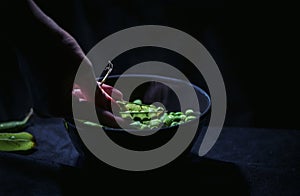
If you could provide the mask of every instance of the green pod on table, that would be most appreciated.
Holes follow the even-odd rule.
[[[27,114],[23,120],[19,121],[12,121],[0,123],[0,132],[7,131],[17,131],[25,127],[27,124],[29,120],[33,113],[33,109],[31,108],[29,113]]]
[[[35,147],[35,143],[33,141],[25,140],[4,140],[0,139],[0,151],[7,151],[5,152],[14,151],[24,151],[32,149]]]
[[[34,139],[33,135],[27,132],[20,132],[18,133],[0,133],[0,139],[19,139],[28,140],[32,140]]]
[[[27,132],[22,132],[18,133],[0,133],[0,151],[8,151],[6,152],[13,151],[23,151],[33,149],[35,146],[34,138],[33,135]]]

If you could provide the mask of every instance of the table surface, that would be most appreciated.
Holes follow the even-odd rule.
[[[194,193],[195,189],[201,192],[208,191],[213,195],[220,191],[224,194],[237,195],[300,195],[300,151],[300,130],[285,130],[229,127],[225,127],[213,148],[203,157],[199,157],[194,154],[182,161],[175,161],[159,169],[141,172],[132,172],[115,169],[99,161],[93,161],[88,165],[82,164],[82,158],[74,146],[64,125],[64,119],[52,118],[45,119],[34,116],[25,131],[31,132],[35,136],[37,143],[36,149],[28,153],[14,153],[0,152],[0,184],[1,190],[0,195],[8,193],[12,195],[67,195],[81,191],[110,191],[110,193],[127,192],[133,194],[140,194],[139,189],[155,194],[159,191],[167,193],[171,191],[184,191]],[[205,131],[205,128],[201,133],[192,151],[197,152]],[[110,188],[115,185],[119,188]]]

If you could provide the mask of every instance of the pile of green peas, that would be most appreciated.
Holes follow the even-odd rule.
[[[188,109],[184,112],[167,112],[164,108],[155,106],[153,105],[149,105],[143,104],[141,100],[139,99],[132,102],[128,102],[122,101],[123,102],[118,102],[121,107],[120,114],[122,118],[134,121],[130,123],[130,127],[141,130],[150,129],[156,129],[160,128],[176,126],[193,120],[200,116],[200,112],[195,112],[191,109]]]

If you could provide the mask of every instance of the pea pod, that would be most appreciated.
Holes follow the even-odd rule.
[[[34,136],[27,132],[21,132],[19,133],[0,133],[0,151],[23,151],[32,149],[35,147]]]
[[[25,140],[2,140],[1,138],[0,143],[0,151],[24,151],[29,150],[34,148],[35,144],[33,141]]]
[[[20,132],[18,133],[0,133],[0,139],[10,139],[14,140],[12,139],[18,140],[16,139],[29,140],[34,140],[34,139],[33,135],[27,132]]]
[[[12,121],[8,122],[0,123],[0,132],[3,131],[16,131],[21,129],[24,128],[29,120],[33,113],[33,109],[31,108],[29,113],[27,114],[23,120],[19,121]]]
[[[91,126],[94,127],[103,127],[101,124],[89,121],[85,120],[77,119],[75,120],[85,125]]]

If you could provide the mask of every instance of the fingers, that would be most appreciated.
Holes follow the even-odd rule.
[[[113,108],[118,110],[120,108],[118,104],[117,104],[115,100],[122,100],[123,98],[123,94],[118,90],[108,85],[103,84],[103,85],[96,90],[96,95],[95,102],[98,107],[112,111],[112,107]]]
[[[106,86],[102,86],[96,89],[96,93],[94,98],[95,100],[95,104],[97,108],[103,110],[102,114],[105,111],[109,112],[114,111],[119,111],[120,106],[116,103],[116,101],[109,95],[116,95],[114,96],[118,99],[122,99],[122,93],[119,91],[108,85],[104,85]],[[92,102],[91,98],[87,97],[77,84],[75,84],[73,88],[72,95],[76,97],[81,103],[83,101],[88,102]]]
[[[116,100],[121,100],[123,99],[123,95],[122,92],[115,88],[109,85],[103,84],[101,84],[103,85],[99,87],[101,88],[111,97]],[[98,81],[98,85],[100,84]]]
[[[111,111],[111,103],[115,101],[103,90],[104,89],[98,88],[96,89],[95,100],[95,105],[100,108]]]
[[[124,125],[124,120],[120,117],[114,115],[110,112],[106,110],[100,109],[102,108],[98,108],[96,109],[97,111],[97,115],[98,113],[99,120],[102,125],[115,128],[119,128],[123,123]]]
[[[76,97],[81,101],[81,100],[84,101],[93,102],[92,98],[93,99],[95,99],[95,104],[98,105],[96,106],[104,109],[108,109],[109,107],[110,102],[114,101],[111,96],[106,93],[102,88],[98,88],[96,91],[96,92],[95,96],[87,96],[85,90],[84,92],[82,88],[77,84],[74,84],[73,86],[72,95]]]
[[[79,119],[83,119],[94,122],[98,122],[95,119],[91,110],[96,109],[97,116],[100,124],[105,126],[114,128],[118,128],[126,124],[123,119],[114,114],[107,110],[97,107],[95,108],[92,104],[91,102],[83,101],[79,103],[78,102],[75,104],[79,104],[75,107],[77,107],[77,111],[81,111],[80,112],[79,114],[78,112],[76,117]]]
[[[80,102],[83,101],[87,101],[87,99],[82,92],[81,89],[77,88],[74,88],[72,91],[72,95],[78,98]]]

